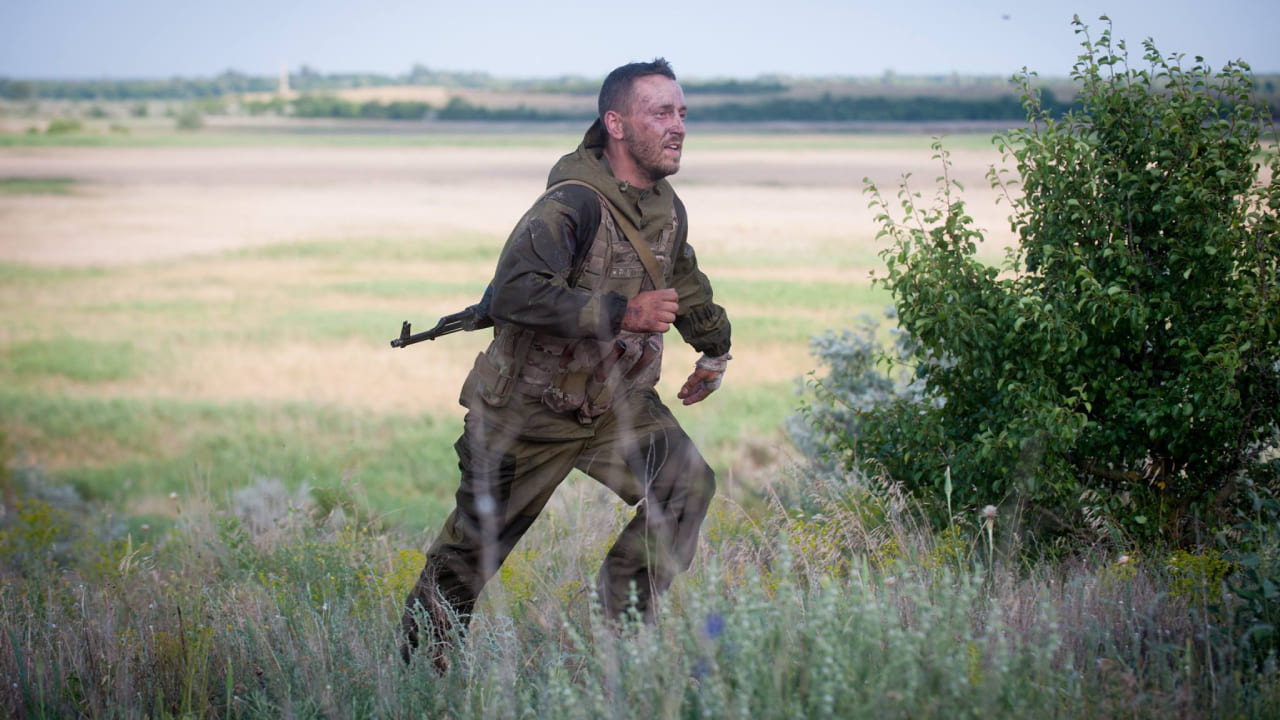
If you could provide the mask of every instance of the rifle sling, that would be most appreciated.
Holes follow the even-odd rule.
[[[641,262],[654,285],[654,289],[662,289],[666,287],[660,264],[649,245],[644,239],[640,232],[623,213],[619,211],[610,200],[588,183],[576,180],[566,180],[555,184],[548,188],[544,196],[554,190],[567,185],[579,185],[591,189],[601,200],[628,241],[636,251]]]

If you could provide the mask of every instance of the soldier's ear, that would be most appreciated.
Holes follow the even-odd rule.
[[[610,110],[605,113],[603,120],[604,127],[609,136],[615,140],[622,140],[626,137],[623,127],[623,121],[621,115],[615,111]]]

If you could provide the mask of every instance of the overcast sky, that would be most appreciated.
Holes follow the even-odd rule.
[[[196,3],[179,0],[0,0],[0,76],[19,78],[123,78],[215,75],[229,68],[255,75],[277,75],[282,65],[296,71],[303,63],[323,72],[405,73],[417,62],[435,70],[480,71],[501,77],[600,76],[618,64],[665,55],[680,76],[752,78],[763,74],[822,76],[874,76],[889,70],[905,75],[956,73],[1007,76],[1026,66],[1044,76],[1067,76],[1080,49],[1070,21],[1074,13],[1099,33],[1102,13],[1113,19],[1114,33],[1140,55],[1142,40],[1152,36],[1161,52],[1203,56],[1216,68],[1237,57],[1248,61],[1256,72],[1280,72],[1280,3],[1273,0],[1113,0],[1109,2],[1038,2],[1034,0],[885,0],[744,0],[735,3],[692,0],[657,2],[594,0],[473,0],[469,1],[235,0]]]

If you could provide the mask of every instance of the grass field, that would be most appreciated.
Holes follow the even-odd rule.
[[[19,717],[976,717],[1263,717],[1280,699],[1274,661],[1256,666],[1207,626],[1223,569],[1216,555],[1142,559],[1101,555],[1027,567],[1019,558],[1017,518],[999,518],[993,541],[973,519],[939,535],[924,529],[911,499],[876,479],[805,480],[782,431],[813,362],[808,338],[881,312],[888,298],[868,281],[879,250],[861,179],[868,176],[889,193],[905,172],[926,193],[939,171],[925,136],[692,135],[676,185],[690,210],[691,242],[734,324],[734,358],[721,391],[677,415],[718,472],[719,487],[694,568],[674,586],[659,626],[610,629],[591,611],[590,588],[599,560],[631,512],[581,476],[567,482],[485,594],[473,632],[444,679],[396,658],[395,619],[456,487],[457,391],[485,334],[456,335],[400,351],[387,346],[405,318],[419,328],[478,299],[509,227],[539,192],[550,164],[577,142],[573,135],[475,135],[433,138],[313,134],[281,136],[204,132],[149,141],[121,135],[95,147],[74,137],[0,147],[0,415],[8,457],[0,485],[0,715]],[[947,142],[978,225],[988,228],[992,260],[1010,243],[1008,225],[982,175],[998,157],[986,137]],[[660,391],[671,399],[696,357],[671,341]]]
[[[260,477],[281,479],[288,487],[358,484],[375,511],[414,528],[433,527],[443,516],[455,482],[451,443],[461,424],[456,389],[485,338],[476,333],[396,352],[386,345],[404,318],[422,326],[479,298],[510,224],[537,193],[548,166],[577,142],[573,135],[520,134],[419,137],[276,134],[287,142],[268,145],[261,134],[165,134],[155,146],[127,136],[107,136],[112,147],[82,147],[74,135],[58,146],[0,149],[0,212],[7,226],[0,247],[0,392],[4,427],[21,460],[127,513],[193,484],[221,494]],[[720,135],[692,140],[678,184],[691,210],[692,242],[734,324],[734,363],[723,393],[679,415],[723,476],[739,487],[761,488],[789,453],[779,428],[797,404],[796,387],[811,366],[807,338],[881,309],[887,299],[867,282],[877,251],[860,186],[864,174],[890,184],[895,173],[930,167],[927,137]],[[681,346],[668,355],[664,392],[671,396],[695,356]],[[961,150],[975,179],[997,154],[967,136]]]

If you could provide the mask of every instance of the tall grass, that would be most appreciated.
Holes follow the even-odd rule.
[[[1274,665],[1257,668],[1208,637],[1192,594],[1170,594],[1158,565],[1103,558],[1030,566],[1012,562],[1015,528],[1003,529],[989,568],[976,523],[938,537],[929,533],[897,489],[868,481],[806,482],[796,511],[777,503],[751,515],[723,500],[714,504],[696,566],[668,594],[657,626],[605,624],[593,608],[589,586],[597,563],[628,511],[606,502],[588,485],[564,489],[482,598],[480,613],[445,676],[437,678],[423,661],[405,667],[397,657],[397,619],[403,595],[421,567],[423,538],[406,536],[365,511],[351,488],[309,498],[289,493],[280,483],[260,482],[225,498],[173,495],[176,523],[141,540],[132,528],[47,486],[33,470],[7,482],[2,541],[0,712],[10,717],[733,717],[737,718],[808,717],[1240,717],[1265,715],[1280,697]]]

